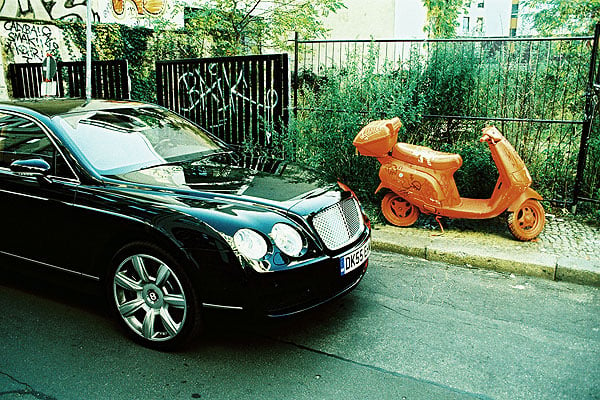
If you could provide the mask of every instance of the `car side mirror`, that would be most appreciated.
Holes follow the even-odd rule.
[[[48,175],[51,169],[51,166],[45,160],[37,158],[31,159],[23,159],[14,161],[10,165],[10,170],[16,173],[18,173],[31,176],[44,177]]]

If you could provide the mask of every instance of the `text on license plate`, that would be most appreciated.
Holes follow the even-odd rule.
[[[356,250],[341,258],[340,259],[340,270],[342,276],[350,272],[366,262],[370,253],[370,240],[369,240]]]

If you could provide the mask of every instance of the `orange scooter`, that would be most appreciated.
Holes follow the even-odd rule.
[[[402,125],[399,117],[390,120],[374,121],[365,126],[354,139],[353,144],[361,155],[376,157],[381,164],[379,175],[381,182],[376,192],[384,188],[392,190],[384,196],[381,204],[383,215],[391,224],[399,226],[410,226],[417,220],[420,213],[436,215],[439,223],[439,216],[454,218],[485,219],[495,217],[508,210],[508,229],[518,240],[527,241],[535,239],[542,231],[545,221],[544,209],[539,201],[543,198],[530,187],[532,179],[525,165],[513,147],[501,133],[493,126],[484,128],[480,140],[488,144],[499,173],[499,177],[491,197],[487,199],[473,199],[460,197],[454,178],[454,173],[462,164],[461,155],[436,151],[429,148],[405,143],[397,143],[398,131]]]

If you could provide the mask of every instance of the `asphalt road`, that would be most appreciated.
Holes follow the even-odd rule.
[[[344,298],[298,317],[268,322],[258,321],[231,312],[207,314],[207,331],[184,352],[160,353],[137,346],[125,338],[105,312],[100,298],[11,275],[0,268],[0,399],[330,399],[459,399],[482,398],[515,399],[600,399],[600,289],[596,288],[455,267],[392,254],[374,253],[368,274],[356,290]]]

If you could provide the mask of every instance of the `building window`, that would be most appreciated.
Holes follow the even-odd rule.
[[[515,28],[511,28],[509,33],[510,37],[516,37],[517,33],[517,29]]]
[[[470,29],[470,17],[463,17],[462,28],[463,33],[465,34],[469,33]]]
[[[476,32],[481,33],[483,33],[484,27],[484,18],[482,17],[478,17],[476,23]]]

